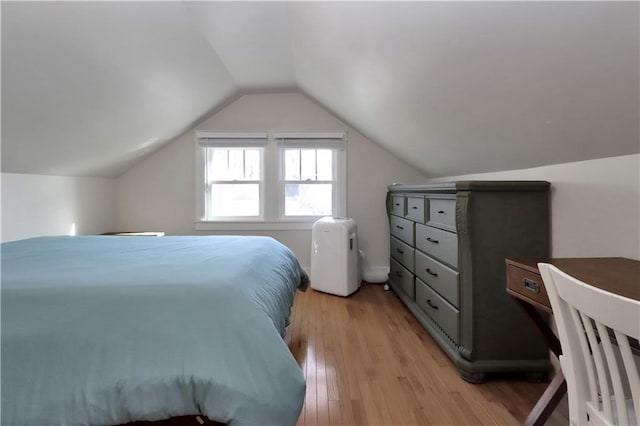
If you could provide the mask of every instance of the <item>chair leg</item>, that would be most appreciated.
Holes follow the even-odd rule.
[[[543,426],[567,391],[567,384],[561,371],[559,370],[555,375],[553,379],[532,410],[524,423],[525,426]]]

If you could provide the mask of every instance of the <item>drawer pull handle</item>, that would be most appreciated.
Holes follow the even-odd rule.
[[[400,206],[400,203],[395,203],[396,206]]]
[[[431,299],[427,299],[426,303],[433,309],[438,310],[438,306],[437,306],[433,304],[432,305]]]
[[[400,254],[404,254],[404,251],[398,248],[395,250]]]
[[[440,210],[436,213],[441,214],[445,214],[445,211],[441,210]]]
[[[439,243],[439,241],[431,238],[432,237],[428,237],[426,238],[427,240],[428,241],[432,243],[437,244]]]
[[[426,268],[426,272],[431,275],[435,277],[439,276],[438,275],[438,274],[430,270],[430,268]]]
[[[417,206],[412,206],[411,208],[415,210],[419,209],[418,208]]]
[[[396,224],[396,228],[401,229],[399,230],[403,230],[405,228],[403,226],[397,225]]]
[[[402,278],[403,275],[402,274],[400,271],[396,271],[395,273],[397,277]]]
[[[524,288],[534,293],[538,294],[540,291],[540,285],[536,282],[532,280],[525,278],[523,280],[523,284]]]

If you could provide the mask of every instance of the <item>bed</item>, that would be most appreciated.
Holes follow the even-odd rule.
[[[3,425],[113,425],[199,415],[230,425],[295,425],[304,401],[305,383],[300,369],[283,340],[296,289],[304,289],[308,280],[292,251],[271,238],[242,236],[148,237],[84,236],[80,237],[43,237],[1,244],[2,277],[1,412]]]

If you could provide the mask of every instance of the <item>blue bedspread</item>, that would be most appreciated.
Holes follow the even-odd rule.
[[[304,400],[305,384],[300,369],[282,339],[288,320],[296,287],[306,285],[306,275],[289,249],[269,237],[204,236],[200,237],[45,237],[2,244],[2,349],[2,425],[112,425],[138,420],[157,420],[181,415],[204,414],[212,419],[234,425],[280,425],[295,424]]]

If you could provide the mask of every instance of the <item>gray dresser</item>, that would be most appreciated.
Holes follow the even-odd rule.
[[[533,380],[546,376],[550,368],[548,351],[543,341],[519,307],[506,293],[505,258],[549,257],[549,183],[542,181],[459,181],[424,185],[394,185],[389,187],[387,202],[390,225],[390,286],[422,325],[455,363],[462,378],[473,383],[483,382],[486,374],[493,372],[523,372]]]

